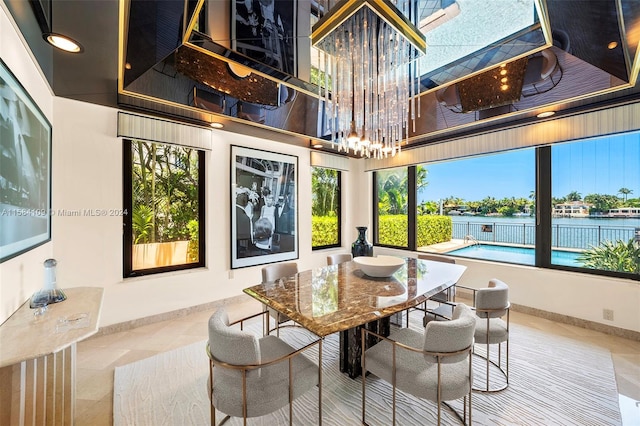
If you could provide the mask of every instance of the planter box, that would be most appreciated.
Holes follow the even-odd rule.
[[[158,243],[138,244],[133,245],[133,269],[135,270],[169,266],[190,263],[188,260],[188,250],[189,240],[181,241]]]

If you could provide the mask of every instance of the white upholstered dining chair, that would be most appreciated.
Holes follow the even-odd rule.
[[[289,424],[292,425],[293,413],[292,401],[321,383],[321,338],[316,340],[297,350],[292,347],[278,337],[270,335],[259,338],[252,333],[241,330],[245,320],[267,314],[262,312],[230,324],[226,311],[222,307],[209,318],[209,339],[206,347],[209,360],[209,379],[207,385],[211,406],[211,425],[216,426],[216,409],[227,415],[219,425],[227,421],[230,417],[241,417],[245,426],[248,418],[266,415],[289,405]],[[316,345],[318,350],[318,364],[314,363],[305,354]],[[319,385],[318,392],[318,421],[322,423],[322,393]]]
[[[262,268],[262,283],[274,282],[279,279],[295,275],[298,271],[297,263],[293,262],[280,263],[270,264]],[[265,310],[269,312],[269,316],[266,317],[266,325],[265,334],[270,334],[272,330],[270,327],[269,317],[274,318],[276,325],[275,329],[278,336],[279,336],[279,329],[281,324],[291,320],[289,317],[271,308],[265,306]]]
[[[452,321],[430,321],[424,329],[419,331],[408,328],[402,328],[385,337],[362,328],[363,345],[367,335],[373,335],[381,339],[378,343],[364,352],[362,360],[362,423],[366,425],[366,373],[370,372],[379,378],[392,384],[393,425],[396,420],[396,388],[415,396],[437,402],[437,424],[441,422],[441,405],[446,405],[464,423],[468,414],[469,424],[472,423],[471,401],[472,389],[472,367],[471,354],[476,323],[475,315],[468,306],[459,303],[454,309]],[[463,415],[461,415],[444,402],[463,398]]]
[[[331,265],[338,264],[350,261],[354,258],[353,257],[351,253],[339,253],[335,254],[327,255],[327,265]]]
[[[509,314],[510,306],[508,285],[497,279],[490,279],[487,288],[474,289],[474,299],[475,311],[477,316],[476,320],[475,341],[476,345],[484,345],[484,354],[474,350],[474,355],[483,358],[486,362],[486,379],[484,387],[474,386],[474,390],[482,392],[495,392],[507,389],[509,382]],[[498,386],[490,387],[490,365],[495,365],[504,378],[504,383]],[[497,356],[492,359],[490,351],[491,345],[497,345]],[[504,342],[506,347],[504,356],[506,364],[503,368],[503,359],[502,346]]]

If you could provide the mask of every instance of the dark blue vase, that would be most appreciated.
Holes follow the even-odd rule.
[[[358,230],[358,238],[353,242],[352,247],[352,253],[353,257],[364,256],[373,257],[373,245],[366,240],[366,235],[367,227],[361,227],[363,226],[355,228]]]

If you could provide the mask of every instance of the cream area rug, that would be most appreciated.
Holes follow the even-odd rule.
[[[473,423],[477,425],[621,425],[617,390],[610,353],[595,346],[581,343],[560,336],[550,335],[522,325],[511,324],[510,357],[510,385],[505,391],[491,394],[473,393]],[[209,404],[206,388],[208,376],[208,361],[204,341],[120,367],[115,369],[113,414],[115,426],[210,425]],[[339,372],[338,334],[326,337],[323,348],[323,425],[361,425],[361,378],[354,380]],[[391,385],[371,375],[367,379],[367,422],[371,425],[391,425]],[[397,425],[434,425],[437,421],[435,404],[397,391]],[[294,401],[294,425],[313,425],[318,423],[318,391],[314,389]],[[272,414],[248,421],[250,425],[288,425],[288,406]],[[294,345],[303,345],[309,335],[302,330],[290,327],[281,332],[281,337]],[[479,383],[485,366],[474,356],[474,379]],[[458,420],[443,406],[443,425],[458,425]],[[410,327],[421,328],[421,318],[413,314]],[[260,322],[247,328],[259,333],[262,327]],[[233,418],[225,424],[240,425],[242,419]],[[458,410],[463,406],[461,399],[450,404]],[[217,412],[218,422],[225,416]]]

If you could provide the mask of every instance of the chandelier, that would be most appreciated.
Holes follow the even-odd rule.
[[[415,120],[420,108],[418,79],[420,75],[419,61],[414,60],[426,52],[426,39],[414,24],[419,20],[416,0],[343,0],[339,1],[321,0],[317,3],[321,17],[312,30],[312,45],[318,49],[318,62],[324,65],[321,85],[325,88],[323,95],[327,130],[331,133],[334,146],[340,151],[348,152],[352,149],[355,153],[365,157],[383,158],[400,152],[403,138],[408,138],[410,118],[415,127]]]

